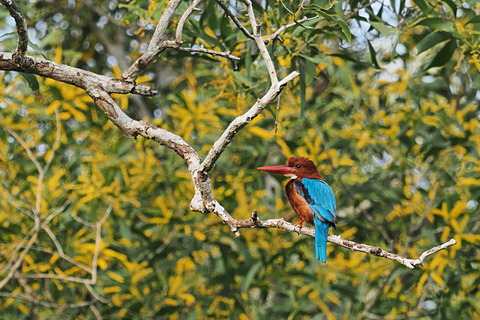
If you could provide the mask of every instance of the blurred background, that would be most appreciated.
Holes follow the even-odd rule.
[[[285,25],[307,17],[311,19],[288,28],[268,46],[280,78],[295,70],[301,73],[263,113],[237,135],[210,174],[215,198],[236,218],[246,219],[256,210],[260,219],[279,218],[299,222],[283,195],[284,178],[255,170],[257,166],[281,164],[290,156],[303,156],[312,159],[337,196],[339,224],[331,233],[414,259],[426,250],[454,238],[459,243],[426,259],[425,266],[410,270],[399,263],[328,244],[328,264],[315,261],[312,238],[273,229],[241,230],[241,238],[236,238],[217,216],[188,211],[194,189],[186,165],[175,153],[149,140],[127,138],[109,121],[81,89],[49,79],[12,72],[0,72],[0,318],[19,319],[350,319],[480,319],[479,265],[480,131],[479,127],[480,69],[480,5],[475,1],[381,1],[283,1],[267,0],[256,3],[256,15],[266,37]],[[269,88],[269,78],[256,45],[235,26],[216,1],[204,1],[186,23],[183,35],[184,45],[229,52],[241,58],[236,66],[224,58],[165,50],[138,80],[161,91],[156,97],[113,96],[133,119],[143,119],[183,137],[203,158],[229,122],[249,109]],[[30,42],[28,54],[118,78],[145,50],[167,1],[31,1],[16,2],[27,20]],[[0,51],[13,52],[17,40],[15,24],[5,8],[0,5]],[[50,228],[41,231],[28,251],[35,224],[31,211],[38,205]],[[225,1],[238,20],[249,30],[244,3]],[[176,22],[189,4],[181,3],[170,30],[173,39]],[[9,270],[24,252],[23,263],[8,282]],[[97,263],[96,281],[91,282],[93,261]],[[35,162],[47,170],[40,175]],[[97,222],[110,213],[103,225]]]

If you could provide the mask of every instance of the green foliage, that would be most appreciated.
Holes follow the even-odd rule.
[[[480,195],[480,136],[478,99],[480,79],[478,3],[471,2],[414,0],[411,8],[405,2],[329,1],[265,1],[255,7],[264,34],[269,35],[281,26],[308,17],[320,17],[288,28],[268,47],[281,76],[295,69],[303,74],[283,91],[278,101],[239,133],[210,174],[215,197],[236,218],[246,218],[257,210],[261,219],[282,217],[297,222],[282,194],[283,179],[258,172],[256,166],[279,164],[292,154],[312,158],[337,195],[340,223],[334,232],[349,240],[374,245],[410,258],[453,237],[459,244],[428,258],[424,267],[412,271],[389,260],[350,251],[329,244],[327,265],[314,260],[312,239],[278,230],[243,230],[238,239],[215,216],[189,212],[188,205],[193,193],[191,178],[179,156],[151,141],[126,139],[105,117],[82,90],[50,80],[10,73],[0,73],[0,157],[0,282],[7,277],[10,267],[22,252],[27,252],[18,271],[27,277],[11,279],[0,291],[1,313],[20,319],[35,315],[41,318],[91,319],[95,314],[122,319],[204,318],[275,319],[444,319],[480,317],[478,207]],[[235,72],[230,62],[220,58],[167,51],[142,81],[158,85],[161,95],[146,102],[114,97],[131,115],[151,115],[150,122],[184,137],[203,157],[227,125],[244,112],[269,88],[268,74],[252,41],[240,32],[214,1],[207,1],[186,23],[183,35],[186,44],[230,53],[242,57]],[[119,77],[127,61],[136,59],[153,32],[150,23],[158,21],[166,2],[131,1],[115,7],[106,2],[53,1],[55,5],[43,6],[41,2],[22,9],[37,35],[38,46],[49,59],[100,72],[109,72]],[[0,41],[1,50],[14,50],[16,38],[6,35]],[[248,25],[243,3],[230,4],[243,24]],[[38,211],[44,224],[35,240],[33,211]],[[24,251],[33,238],[31,250]]]

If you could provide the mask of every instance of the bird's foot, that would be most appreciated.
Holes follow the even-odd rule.
[[[302,228],[303,224],[303,222],[306,220],[302,219],[301,220],[297,225],[301,228]]]

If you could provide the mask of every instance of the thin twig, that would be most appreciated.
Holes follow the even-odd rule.
[[[26,209],[21,207],[21,206],[16,204],[14,201],[15,196],[10,192],[11,187],[10,186],[5,180],[3,183],[4,187],[4,191],[8,193],[9,198],[8,199],[8,203],[18,210],[19,211],[23,213],[29,217],[33,220],[34,220],[34,216],[30,211]],[[22,202],[19,200],[20,203],[24,203]]]
[[[73,303],[69,304],[69,303],[62,304],[52,303],[45,301],[37,301],[28,296],[20,294],[16,294],[16,295],[10,293],[6,293],[0,292],[0,296],[10,298],[19,299],[23,300],[28,301],[36,305],[40,305],[53,308],[79,308],[87,306],[94,304],[97,300],[90,301],[86,301],[77,303]]]
[[[4,5],[7,9],[12,17],[15,21],[16,26],[18,35],[18,44],[16,49],[14,53],[15,59],[14,59],[17,64],[23,65],[25,56],[28,46],[28,33],[26,21],[22,14],[18,8],[13,0],[0,0],[0,3]]]
[[[41,300],[39,296],[38,295],[28,283],[29,282],[25,279],[17,278],[18,281],[21,286],[24,290],[27,296],[31,297],[33,301],[39,301]],[[18,273],[17,271],[16,276]]]
[[[29,146],[28,145],[16,132],[11,129],[5,126],[5,130],[17,140],[24,149],[26,151],[27,155],[32,162],[33,162],[39,173],[43,172],[43,169],[38,161],[31,151]]]
[[[42,224],[42,228],[43,227],[49,223],[54,218],[59,214],[63,212],[68,206],[71,202],[70,198],[69,200],[68,198],[61,207],[57,209],[46,218]]]
[[[272,41],[273,41],[279,37],[281,33],[285,31],[287,29],[297,25],[301,25],[301,23],[302,23],[314,20],[320,18],[318,15],[317,16],[311,17],[305,17],[301,19],[289,24],[283,25],[279,28],[272,34],[268,37],[264,39],[265,44],[267,44]]]
[[[181,47],[179,43],[175,41],[164,41],[165,45],[169,48],[179,51],[193,53],[201,53],[208,54],[214,56],[219,56],[227,58],[233,61],[239,61],[240,59],[239,57],[232,55],[228,52],[226,52],[216,51],[197,46],[195,47]]]
[[[97,320],[99,320],[103,319],[103,318],[100,312],[95,306],[95,304],[94,306],[93,304],[89,306],[90,309]]]
[[[93,228],[94,226],[95,225],[87,221],[82,218],[80,218],[76,213],[75,215],[72,211],[71,214],[69,215],[71,215],[73,219],[82,224],[89,227]]]
[[[56,127],[55,140],[52,146],[52,152],[49,157],[50,158],[46,159],[46,163],[43,169],[45,173],[47,172],[54,158],[55,153],[58,149],[60,147],[61,137],[61,126],[60,113],[58,109],[58,107],[56,107],[54,111],[55,115],[55,125]]]
[[[91,284],[92,284],[96,283],[97,277],[97,272],[98,258],[101,246],[101,233],[104,222],[105,223],[109,216],[112,210],[113,206],[113,202],[112,202],[105,212],[103,216],[100,220],[96,222],[95,227],[96,225],[96,234],[95,243],[94,254],[92,260],[92,271],[91,280],[92,280]]]
[[[0,275],[10,270],[12,266],[15,262],[18,254],[23,247],[24,251],[27,247],[27,242],[28,240],[34,232],[34,228],[31,228],[27,234],[20,242],[15,248],[12,253],[10,258],[7,264],[0,271]]]
[[[7,284],[14,275],[17,270],[23,262],[26,256],[29,252],[31,248],[37,240],[40,228],[40,218],[37,212],[35,216],[36,218],[34,227],[32,228],[33,234],[30,239],[27,243],[24,249],[13,265],[11,267],[8,274],[0,282],[0,290]]]
[[[122,76],[122,80],[133,83],[138,77],[162,51],[166,48],[162,40],[166,32],[167,28],[171,21],[175,12],[182,0],[170,0],[167,5],[160,18],[153,36],[145,53],[132,64],[130,68],[125,71]]]
[[[103,303],[107,304],[109,301],[99,295],[93,288],[91,284],[85,284],[85,286],[92,296],[97,300]]]
[[[55,246],[57,250],[57,254],[63,259],[80,268],[89,273],[92,273],[92,269],[81,263],[72,258],[64,253],[63,249],[60,243],[55,235],[48,226],[44,225],[43,226],[43,230],[48,234]]]
[[[35,206],[34,214],[40,214],[43,189],[43,185],[46,171],[40,166],[40,164],[31,151],[27,143],[14,131],[7,127],[6,130],[19,142],[26,152],[29,159],[33,162],[36,167],[38,172],[37,187]]]
[[[182,36],[184,25],[189,16],[191,15],[193,11],[199,11],[201,10],[195,7],[200,3],[201,0],[193,0],[193,1],[190,5],[185,11],[182,15],[177,25],[176,33],[175,42],[179,44],[183,43]]]
[[[264,62],[269,74],[272,86],[276,85],[278,83],[278,79],[273,61],[268,51],[261,35],[261,24],[258,24],[256,20],[251,0],[245,0],[245,3],[247,3],[247,7],[248,15],[251,26],[253,30],[253,36],[258,48],[259,48],[259,53],[263,56]]]
[[[432,248],[422,253],[418,259],[416,260],[412,260],[419,262],[418,265],[423,265],[423,261],[429,256],[441,250],[445,249],[450,246],[454,245],[457,243],[455,239],[452,239],[445,243],[442,243],[444,244]]]
[[[72,262],[69,258],[68,261],[91,273],[91,278],[86,279],[75,277],[56,274],[21,274],[17,276],[17,278],[28,279],[54,279],[84,284],[85,285],[91,285],[96,283],[97,277],[97,270],[98,258],[100,250],[101,242],[101,230],[103,225],[108,218],[111,212],[113,207],[113,202],[107,209],[101,219],[95,223],[96,230],[95,245],[94,252],[92,260],[92,265],[91,269],[87,268],[76,261]],[[55,244],[57,248],[58,253],[64,257],[63,249],[61,247],[56,237],[53,233],[47,226],[43,226],[43,228],[50,236],[52,240]]]
[[[251,39],[254,40],[254,36],[244,27],[238,19],[236,15],[231,11],[227,4],[226,4],[221,0],[216,0],[216,1],[221,7],[227,15],[228,16],[231,18],[234,23],[246,37]]]
[[[92,284],[92,279],[87,279],[70,276],[55,274],[40,273],[36,274],[20,274],[15,278],[28,279],[53,279],[76,283],[85,284]]]

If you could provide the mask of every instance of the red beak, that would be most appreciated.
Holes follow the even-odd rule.
[[[277,165],[275,166],[267,166],[256,168],[259,170],[265,171],[268,172],[283,174],[289,174],[293,173],[293,169],[284,165]]]

